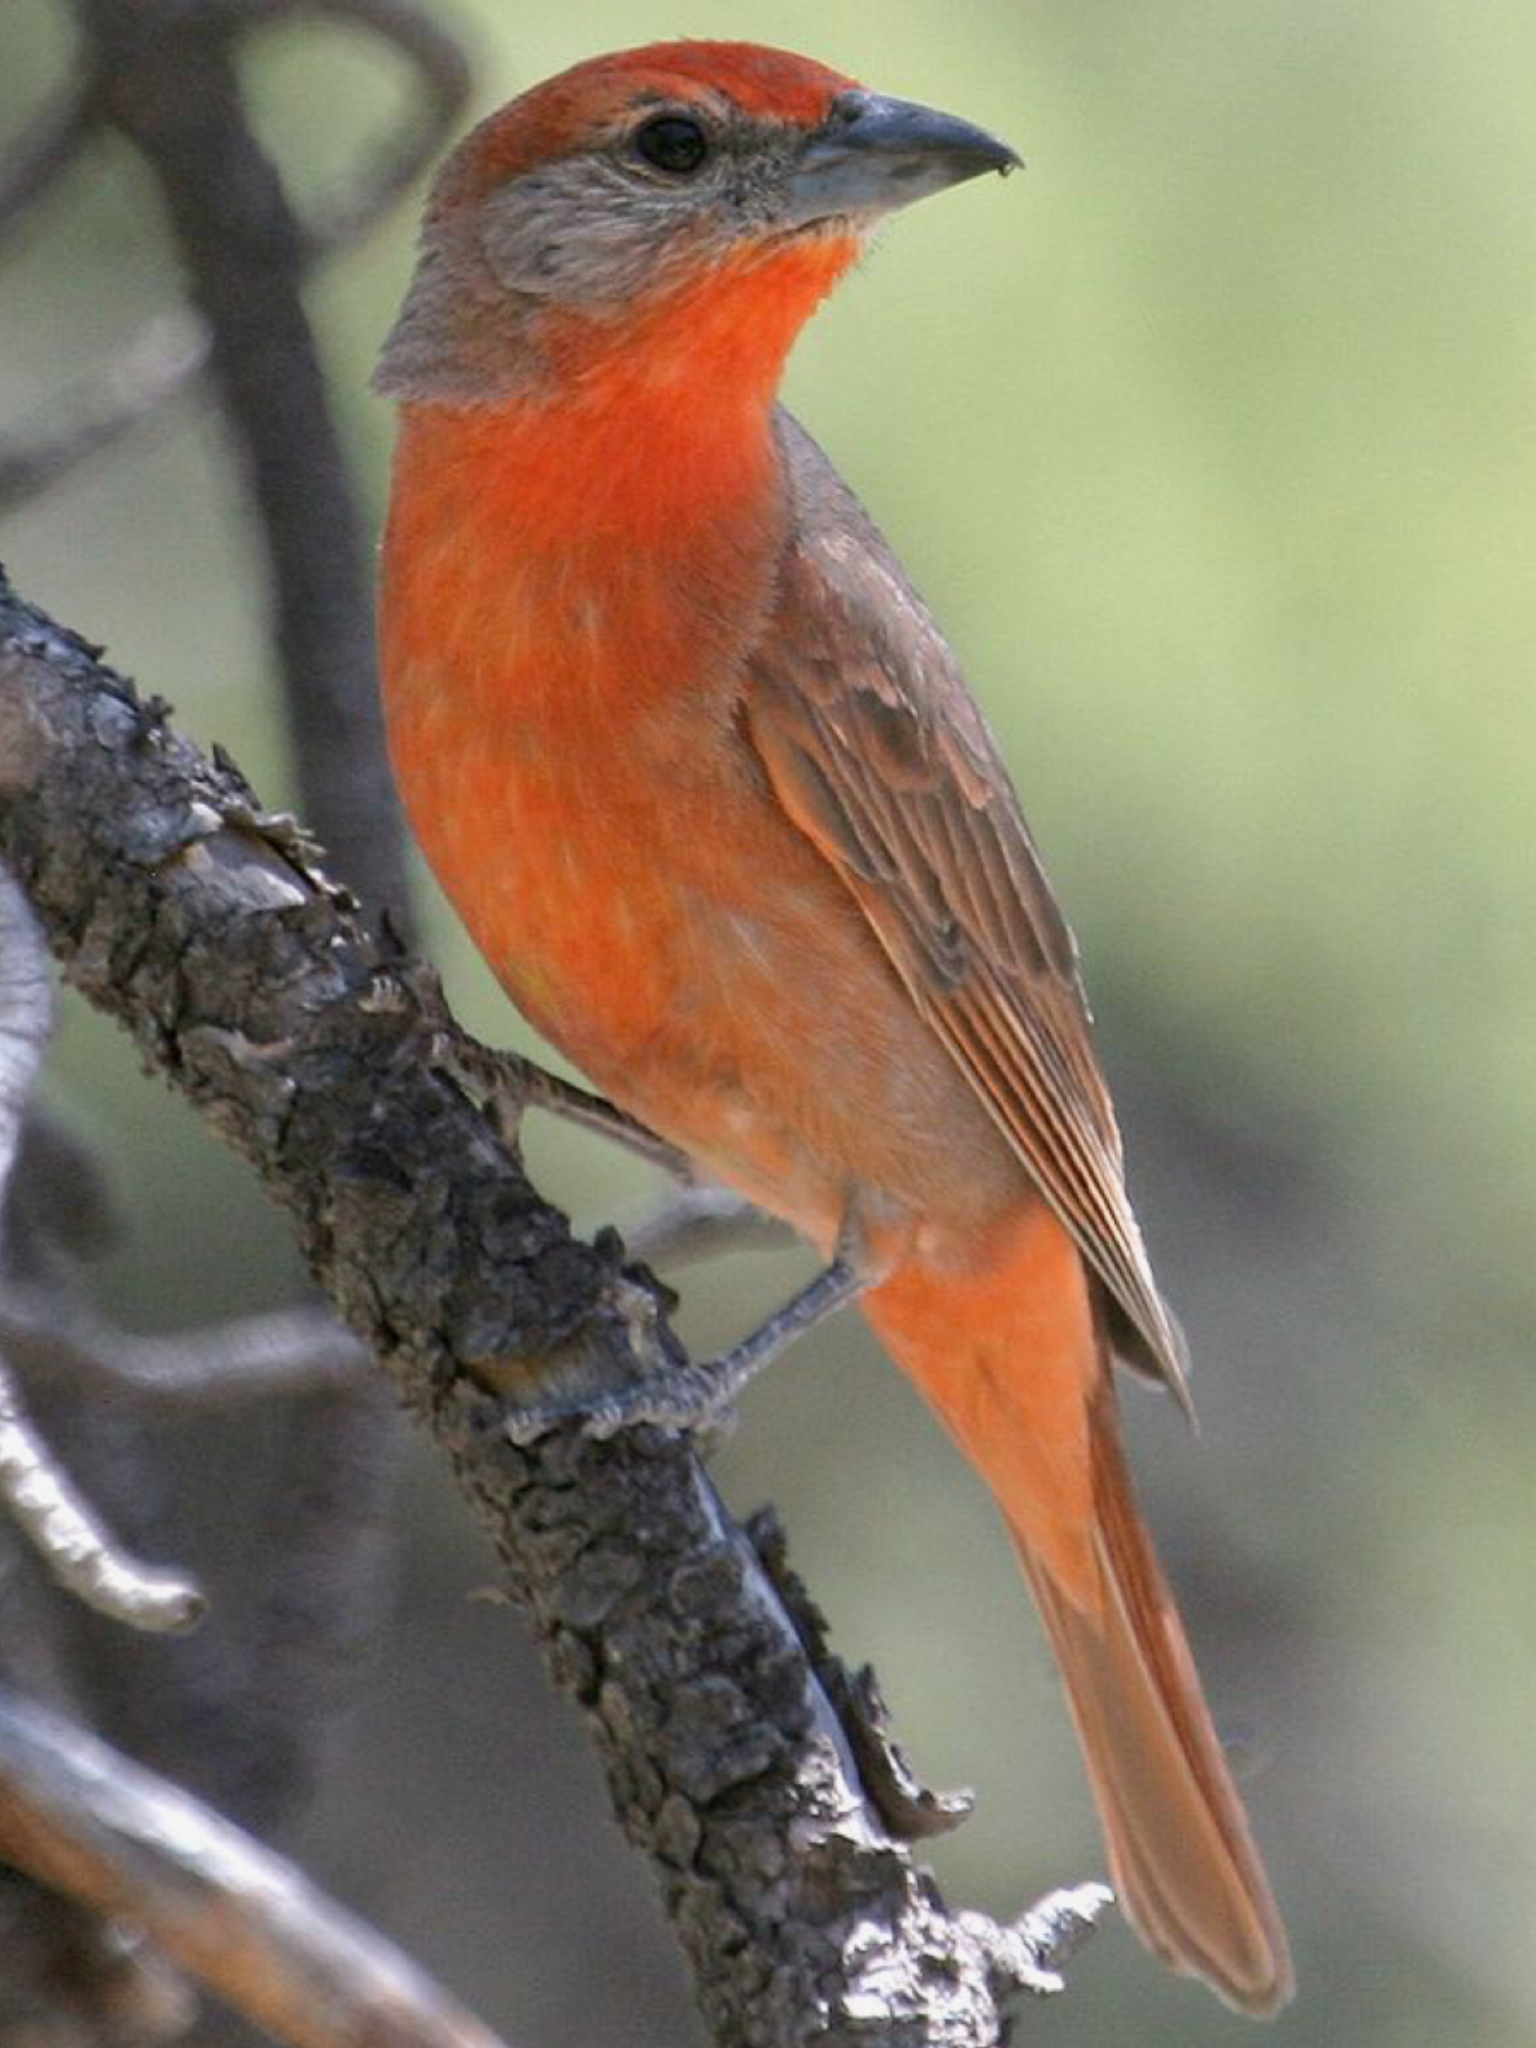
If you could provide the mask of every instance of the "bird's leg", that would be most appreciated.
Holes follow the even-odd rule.
[[[853,1300],[883,1276],[871,1265],[858,1225],[850,1218],[844,1223],[833,1260],[781,1308],[739,1342],[713,1360],[657,1366],[629,1387],[592,1398],[521,1405],[506,1412],[506,1432],[514,1442],[529,1443],[561,1424],[579,1422],[584,1434],[603,1437],[643,1424],[694,1432],[718,1423],[751,1379],[807,1332]]]
[[[606,1098],[530,1064],[524,1083],[524,1105],[538,1108],[601,1135],[681,1181],[690,1180],[693,1170],[687,1156]]]
[[[698,1180],[682,1186],[637,1222],[623,1225],[624,1243],[631,1256],[653,1266],[692,1262],[739,1250],[782,1249],[797,1241],[790,1226],[716,1181]]]
[[[695,1178],[689,1157],[604,1097],[553,1074],[516,1055],[487,1047],[463,1035],[443,1035],[436,1049],[437,1061],[476,1106],[491,1118],[505,1141],[515,1146],[522,1117],[529,1108],[537,1108],[599,1134],[685,1183]]]
[[[779,1248],[795,1241],[790,1227],[720,1183],[704,1178],[689,1156],[603,1097],[536,1067],[528,1068],[523,1102],[599,1134],[667,1173],[677,1185],[675,1193],[623,1232],[630,1255],[651,1264],[712,1258],[737,1249]]]

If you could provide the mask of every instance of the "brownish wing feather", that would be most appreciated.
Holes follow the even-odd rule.
[[[803,429],[781,412],[777,426],[791,494],[792,528],[777,604],[750,663],[749,728],[773,786],[790,815],[838,868],[909,990],[1104,1283],[1121,1349],[1186,1399],[1182,1340],[1157,1288],[1124,1186],[1121,1141],[1094,1052],[1073,940],[1054,900],[995,744],[936,625],[862,508]]]

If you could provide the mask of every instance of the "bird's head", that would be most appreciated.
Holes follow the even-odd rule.
[[[775,378],[792,339],[821,297],[855,259],[866,231],[885,213],[983,172],[1011,170],[1019,160],[1008,146],[961,119],[872,93],[818,63],[782,51],[735,43],[677,42],[592,59],[530,90],[477,127],[442,166],[427,207],[417,270],[375,382],[386,394],[467,407],[572,393],[623,362],[630,374]]]

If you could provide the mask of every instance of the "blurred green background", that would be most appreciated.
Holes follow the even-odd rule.
[[[978,0],[594,0],[579,10],[444,0],[477,65],[484,107],[597,49],[680,33],[774,40],[998,129],[1030,166],[904,216],[799,348],[789,396],[880,518],[954,639],[1002,740],[1082,944],[1150,1240],[1194,1347],[1202,1440],[1132,1390],[1138,1468],[1292,1924],[1303,1995],[1276,2031],[1285,2044],[1524,2044],[1536,2022],[1536,1270],[1528,1246],[1536,1199],[1536,711],[1536,263],[1536,14],[1526,1]],[[409,1465],[397,1607],[299,1850],[527,2048],[701,2039],[645,1877],[608,1829],[596,1774],[502,1611],[467,1599],[489,1564],[426,1456]],[[718,1467],[738,1508],[772,1497],[847,1656],[875,1658],[920,1767],[979,1789],[980,1814],[936,1859],[955,1898],[1003,1912],[1100,1866],[1092,1813],[1028,1604],[980,1491],[852,1321],[769,1376]],[[280,802],[290,790],[241,495],[214,420],[180,414],[17,515],[2,547],[21,588],[97,639]],[[72,1003],[50,1089],[106,1154],[133,1230],[105,1282],[125,1318],[162,1324],[288,1297],[297,1265],[245,1175]],[[0,288],[0,419],[20,423],[177,291],[150,184],[130,159],[103,151],[36,217]],[[324,187],[395,103],[402,81],[367,43],[311,21],[252,50],[261,126],[299,194]],[[382,510],[391,424],[365,378],[408,271],[411,209],[318,282],[312,300],[370,519]],[[1240,2022],[1153,1968],[1118,1927],[1084,1952],[1068,1999],[1024,2015],[1020,2039],[1104,2047],[1232,2039]],[[5,0],[0,132],[10,136],[71,59],[55,0]],[[533,1146],[544,1181],[590,1223],[633,1211],[644,1185],[596,1146],[546,1127]],[[765,1257],[690,1277],[684,1327],[704,1347],[740,1331],[783,1292],[793,1268]],[[518,1027],[438,904],[429,939],[469,1027],[505,1043]]]

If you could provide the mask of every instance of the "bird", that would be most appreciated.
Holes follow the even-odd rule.
[[[938,626],[865,509],[777,395],[791,344],[890,212],[1018,161],[1011,147],[959,117],[876,92],[813,59],[744,42],[667,42],[592,58],[531,88],[476,126],[441,166],[427,200],[416,265],[374,379],[400,413],[381,568],[380,653],[391,761],[414,831],[449,899],[514,1004],[623,1111],[817,1248],[827,1266],[779,1317],[679,1388],[641,1386],[606,1418],[694,1422],[791,1337],[851,1299],[931,1405],[996,1499],[1063,1675],[1122,1908],[1150,1951],[1249,2015],[1272,2015],[1294,1989],[1284,1928],[1204,1699],[1187,1638],[1132,1492],[1117,1416],[1116,1365],[1151,1376],[1186,1401],[1183,1340],[1156,1282],[1126,1188],[1121,1138],[1094,1048],[1077,955],[995,741]]]

